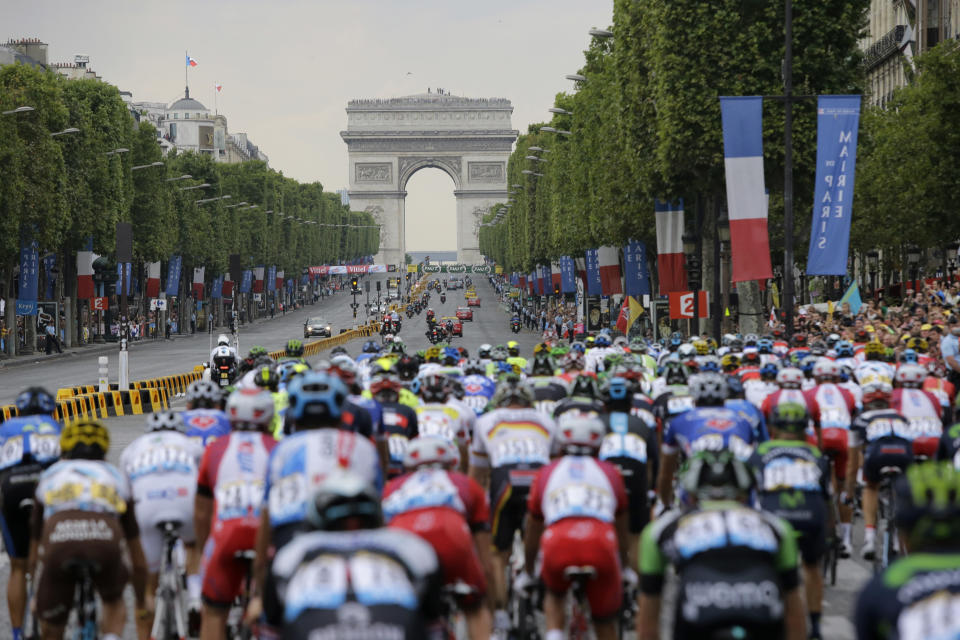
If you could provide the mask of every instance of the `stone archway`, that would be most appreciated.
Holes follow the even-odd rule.
[[[423,168],[438,168],[452,177],[457,205],[457,246],[459,263],[478,264],[481,260],[478,244],[479,220],[490,205],[507,200],[507,161],[518,132],[511,127],[512,104],[506,99],[475,99],[429,93],[392,99],[353,100],[347,105],[348,129],[340,133],[348,148],[350,170],[349,191],[351,210],[371,212],[381,226],[381,246],[376,259],[378,263],[402,265],[405,253],[405,209],[406,185],[412,175]]]

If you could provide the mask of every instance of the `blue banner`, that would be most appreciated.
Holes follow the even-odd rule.
[[[645,244],[640,241],[630,240],[624,250],[625,292],[628,296],[638,297],[650,294],[650,283],[647,262],[647,252]]]
[[[586,250],[585,256],[585,260],[587,288],[587,295],[602,295],[602,287],[599,269],[598,250],[596,249]]]
[[[516,287],[519,286],[519,276],[517,272],[512,272],[511,277],[511,285]]]
[[[56,259],[56,254],[50,253],[43,257],[43,261],[46,287],[45,288],[45,299],[49,300],[53,300],[55,296],[55,291],[56,277],[53,271],[55,267]]]
[[[36,244],[32,243],[28,246],[22,246],[20,254],[19,290],[16,302],[16,315],[29,316],[37,315],[39,259]]]
[[[210,295],[211,299],[217,299],[222,298],[222,290],[224,278],[225,276],[221,275],[214,278],[211,288],[211,293]]]
[[[812,226],[806,271],[807,275],[846,275],[847,268],[853,197],[857,139],[861,99],[859,95],[832,96],[825,95],[818,98],[818,127],[816,176]]]
[[[271,292],[275,291],[276,287],[276,266],[272,266],[267,269],[266,274],[266,283],[265,292]]]
[[[170,258],[168,265],[167,285],[165,291],[167,296],[173,297],[178,295],[182,266],[182,256],[175,255]]]
[[[568,256],[562,256],[559,261],[561,273],[561,289],[563,293],[576,293],[576,272],[575,263],[572,257]]]
[[[294,288],[294,281],[291,277],[287,281],[287,287],[288,291],[292,291]]]
[[[253,277],[253,270],[244,270],[242,275],[242,279],[240,285],[240,293],[250,293],[252,289]]]
[[[125,280],[126,292],[128,296],[132,294],[131,289],[132,263],[120,263],[117,265],[118,275],[115,288],[116,295],[119,296],[123,293],[122,287],[123,271],[125,265],[126,276]]]

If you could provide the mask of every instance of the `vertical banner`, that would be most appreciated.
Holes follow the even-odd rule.
[[[585,251],[586,282],[587,288],[587,295],[602,295],[602,285],[599,267],[599,261],[598,250],[593,249]]]
[[[861,95],[834,96],[824,95],[818,98],[818,127],[816,176],[812,225],[806,272],[809,275],[846,275],[847,268],[853,197],[856,154]]]
[[[563,293],[576,293],[576,272],[575,263],[572,257],[568,256],[562,256],[559,263],[561,272],[561,289]]]
[[[220,275],[215,278],[212,283],[211,290],[211,299],[220,299],[222,295],[224,276]]]
[[[87,239],[85,248],[77,253],[77,277],[78,299],[89,299],[94,297],[95,291],[93,276],[94,272],[92,265],[94,261],[98,256],[93,253],[93,237]]]
[[[276,285],[275,285],[277,289],[281,289],[283,286],[283,282],[285,278],[285,274],[283,270],[278,270],[276,273]]]
[[[763,168],[762,129],[762,96],[746,96],[742,97],[720,97],[721,108],[726,186],[731,240],[732,272],[732,282],[772,279],[767,219],[767,210]]]
[[[659,290],[661,295],[676,291],[685,291],[688,287],[683,250],[684,210],[683,198],[677,204],[655,200],[655,211],[657,242],[657,260],[659,276]]]
[[[37,315],[38,305],[38,288],[39,258],[36,244],[32,242],[28,245],[22,245],[20,253],[19,290],[16,302],[16,315],[29,316]]]
[[[647,254],[646,247],[643,242],[630,239],[624,250],[625,292],[628,296],[638,297],[650,294],[649,275],[647,265]]]
[[[205,267],[202,266],[194,268],[192,284],[191,288],[194,299],[198,300],[204,298],[205,276]]]
[[[253,270],[244,270],[242,274],[242,278],[240,286],[240,293],[244,293],[248,294],[252,292],[253,276]]]
[[[266,292],[273,292],[276,288],[276,266],[271,266],[267,269],[266,282]]]
[[[512,272],[511,275],[511,285],[516,287],[520,285],[520,281],[519,276],[516,272]]]
[[[124,287],[127,295],[132,295],[131,285],[132,269],[132,263],[128,262],[124,263],[118,263],[117,268],[118,276],[115,288],[115,292],[117,296],[123,295]]]
[[[168,265],[167,284],[165,292],[167,296],[173,297],[178,295],[182,264],[182,256],[175,255],[170,258]]]
[[[560,263],[558,262],[551,262],[550,283],[550,293],[552,294],[554,290],[558,288],[562,291],[561,282],[562,277]]]
[[[253,268],[253,287],[252,289],[253,293],[262,293],[264,290],[263,284],[264,276],[264,266],[258,266]]]
[[[601,281],[601,286],[603,295],[615,295],[623,292],[620,274],[620,267],[619,260],[620,250],[618,247],[604,246],[597,250],[599,270]]]
[[[47,300],[53,300],[55,295],[55,289],[56,279],[54,271],[56,260],[56,254],[51,253],[45,255],[42,260],[43,261],[45,278],[45,294],[44,298]]]
[[[159,261],[147,263],[147,272],[146,297],[151,298],[155,298],[159,295],[160,283],[161,264]]]

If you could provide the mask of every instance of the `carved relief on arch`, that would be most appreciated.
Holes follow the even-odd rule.
[[[458,156],[416,156],[412,157],[398,157],[399,188],[403,190],[411,176],[419,169],[428,167],[441,169],[453,179],[456,189],[460,189],[462,182],[462,158]]]

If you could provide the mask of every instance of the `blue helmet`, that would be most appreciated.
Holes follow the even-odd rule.
[[[19,394],[15,400],[16,405],[19,416],[38,415],[52,415],[56,409],[56,403],[52,395],[42,387],[35,387],[28,388]]]
[[[838,358],[847,358],[854,357],[854,349],[852,344],[849,341],[843,340],[835,343],[835,351]]]
[[[918,355],[914,349],[907,349],[902,352],[901,357],[901,361],[905,363],[918,364]]]
[[[327,423],[339,420],[342,413],[342,406],[348,395],[348,390],[342,381],[336,376],[321,372],[309,372],[295,378],[288,388],[289,400],[288,416],[297,424]]]
[[[611,343],[609,335],[605,333],[599,333],[595,338],[594,342],[595,346],[602,347],[610,346]]]
[[[762,338],[757,341],[757,349],[759,353],[764,354],[768,354],[772,353],[773,349],[773,341],[768,338]]]
[[[761,366],[759,371],[762,379],[775,379],[779,371],[779,367],[773,362],[768,362]]]
[[[362,348],[362,353],[379,353],[380,347],[376,342],[372,340],[367,340],[364,344]]]
[[[628,399],[630,396],[630,384],[627,379],[620,377],[614,377],[607,380],[601,389],[601,391],[606,398],[613,401]]]

